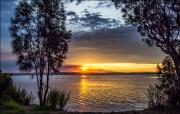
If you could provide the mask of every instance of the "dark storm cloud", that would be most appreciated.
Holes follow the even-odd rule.
[[[115,62],[124,62],[143,63],[156,63],[160,62],[162,55],[161,51],[157,49],[150,47],[142,41],[140,36],[137,32],[135,27],[129,27],[131,26],[127,27],[120,27],[112,29],[104,29],[98,30],[91,32],[77,33],[73,35],[73,44],[72,42],[73,47],[76,47],[73,52],[72,55],[78,53],[85,53],[92,54],[96,53],[100,54],[103,60],[107,60]],[[84,47],[84,50],[80,49]],[[105,61],[103,62],[107,62],[109,61]]]

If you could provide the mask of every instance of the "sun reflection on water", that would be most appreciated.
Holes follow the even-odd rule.
[[[86,94],[87,90],[87,76],[85,75],[83,75],[82,74],[80,83],[81,87],[81,94]]]
[[[89,108],[87,104],[85,103],[87,98],[85,98],[89,95],[87,95],[88,91],[87,90],[89,86],[88,83],[89,85],[88,80],[88,79],[86,75],[82,75],[80,79],[80,95],[79,98],[80,96],[79,101],[80,106],[79,104],[80,109],[86,111],[84,110],[89,110]]]

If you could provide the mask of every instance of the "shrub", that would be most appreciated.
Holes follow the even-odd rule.
[[[63,111],[64,111],[65,108],[68,101],[70,97],[70,92],[69,92],[62,90],[60,91],[59,92],[59,99],[58,97],[59,102],[58,100],[60,110]]]
[[[70,92],[69,92],[62,90],[58,91],[57,89],[50,89],[48,96],[48,102],[51,106],[51,108],[56,109],[57,104],[58,106],[60,110],[60,111],[64,111],[68,101],[70,97]]]
[[[5,97],[10,96],[11,92],[14,91],[15,88],[14,88],[12,79],[11,78],[8,74],[4,74],[0,73],[0,99],[1,99]]]
[[[0,101],[4,99],[11,99],[15,101],[20,104],[27,105],[29,105],[32,100],[33,95],[31,94],[30,96],[28,93],[25,89],[21,89],[20,87],[17,88],[13,83],[13,81],[9,75],[8,74],[4,74],[0,73]]]
[[[25,89],[21,89],[19,86],[18,90],[17,88],[13,96],[11,97],[17,101],[15,102],[17,102],[24,105],[30,105],[30,104],[33,100],[32,101],[33,97],[33,96],[32,92],[31,94],[28,94],[28,93]]]
[[[150,85],[147,95],[149,108],[163,107],[172,108],[178,108],[180,103],[180,99],[178,91],[178,79],[177,75],[175,71],[174,64],[170,57],[165,57],[161,65],[158,65],[159,74],[158,83],[154,85],[155,86]]]
[[[6,112],[14,112],[12,113],[19,112],[23,112],[24,110],[22,106],[20,105],[15,101],[11,99],[7,99],[9,100],[5,100],[1,101],[0,109],[1,111],[0,112],[4,113],[3,112],[5,113]]]
[[[167,105],[171,106],[169,107],[174,107],[174,108],[178,107],[178,105],[180,102],[179,95],[180,97],[178,90],[178,76],[177,76],[173,61],[172,60],[171,58],[167,56],[162,62],[162,65],[160,66],[158,66],[159,72],[160,70],[160,74],[159,77],[161,77],[157,80],[160,82],[156,85],[158,89],[159,88],[168,98],[167,99]]]
[[[50,103],[51,107],[51,108],[56,109],[57,101],[58,103],[59,92],[55,89],[53,89],[49,91],[48,98],[48,102]]]
[[[163,105],[164,105],[166,101],[166,97],[165,96],[160,89],[159,89],[155,86],[150,85],[148,89],[147,96],[148,100],[148,104],[149,108],[153,108],[154,109],[163,107]]]

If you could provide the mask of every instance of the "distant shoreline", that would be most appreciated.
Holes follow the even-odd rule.
[[[58,73],[53,73],[50,75],[113,75],[128,74],[156,74],[156,75],[159,73],[155,72],[128,72],[130,73],[122,72],[115,72],[111,73],[113,72],[109,73],[81,73],[75,72],[77,73],[71,72],[62,72]],[[12,76],[17,75],[35,75],[35,73],[5,73],[3,74],[8,74]]]

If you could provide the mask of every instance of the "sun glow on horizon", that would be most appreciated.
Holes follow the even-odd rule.
[[[146,64],[142,63],[144,64],[130,63],[98,63],[96,64],[86,64],[82,65],[81,70],[83,72],[157,72],[157,64]]]
[[[82,66],[81,69],[83,72],[87,71],[87,67],[86,66]]]

